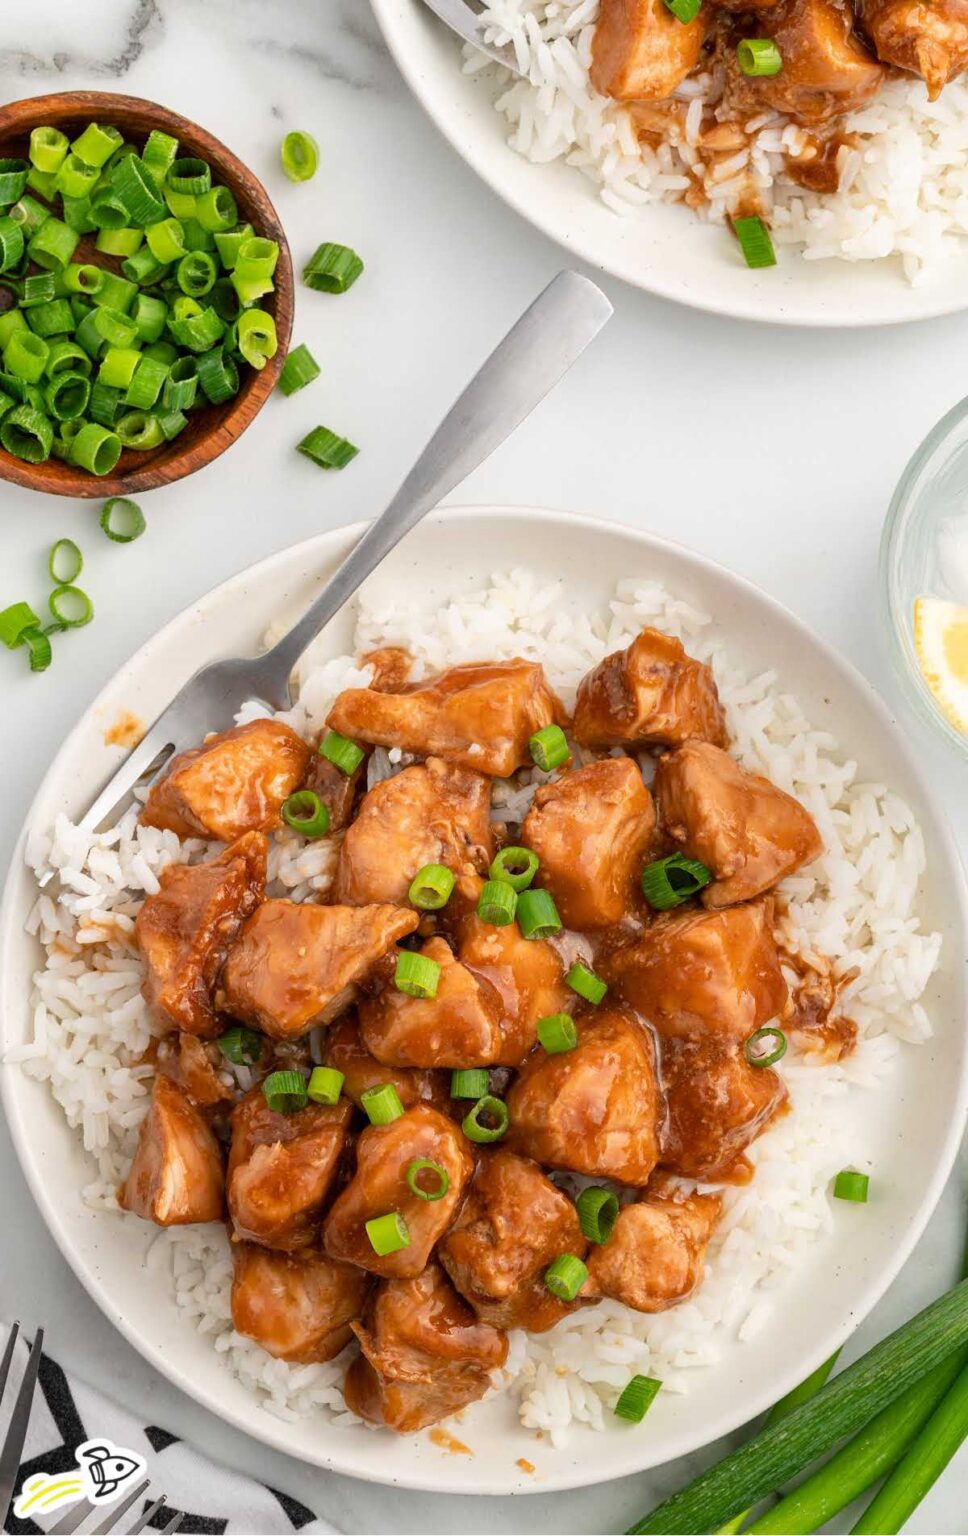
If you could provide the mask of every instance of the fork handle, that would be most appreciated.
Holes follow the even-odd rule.
[[[283,695],[291,673],[302,652],[409,530],[491,453],[525,419],[582,353],[613,312],[610,302],[596,285],[573,270],[559,273],[507,333],[445,417],[389,505],[358,542],[305,614],[263,659],[267,677]]]

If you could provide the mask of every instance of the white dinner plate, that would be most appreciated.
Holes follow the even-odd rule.
[[[461,42],[418,0],[370,0],[383,35],[406,81],[435,124],[478,175],[519,213],[571,253],[598,268],[652,293],[712,312],[753,320],[805,326],[857,326],[899,323],[958,311],[968,306],[968,252],[955,254],[915,288],[902,273],[899,259],[853,262],[841,260],[805,261],[794,248],[782,248],[776,268],[747,270],[736,245],[721,225],[705,223],[683,206],[655,203],[628,217],[615,214],[600,201],[596,188],[579,170],[561,162],[533,165],[507,146],[505,120],[495,111],[483,81],[461,73]]]
[[[843,1343],[908,1258],[942,1190],[960,1138],[966,1103],[965,967],[966,905],[961,866],[917,761],[868,683],[784,609],[742,579],[688,551],[642,532],[588,518],[517,508],[473,508],[440,512],[420,525],[389,558],[379,576],[443,601],[493,564],[529,566],[564,580],[588,610],[603,608],[620,578],[642,572],[709,612],[735,657],[755,672],[768,662],[797,693],[818,727],[833,730],[866,779],[887,781],[911,804],[924,832],[927,860],[921,911],[925,925],[944,933],[941,964],[924,999],[937,1031],[932,1041],[903,1051],[901,1067],[880,1091],[848,1096],[852,1142],[876,1170],[876,1195],[868,1206],[839,1208],[831,1235],[808,1245],[757,1336],[743,1345],[726,1344],[719,1364],[691,1372],[688,1395],[661,1394],[641,1427],[612,1422],[604,1435],[578,1428],[560,1451],[521,1428],[507,1395],[470,1407],[458,1431],[473,1456],[447,1454],[424,1434],[403,1439],[363,1428],[338,1429],[311,1418],[283,1424],[257,1403],[203,1339],[177,1317],[166,1276],[144,1262],[155,1228],[85,1208],[79,1191],[91,1176],[88,1162],[47,1088],[10,1065],[0,1071],[6,1115],[34,1197],[64,1255],[103,1311],[154,1366],[208,1409],[275,1448],[353,1476],[411,1487],[492,1494],[560,1489],[628,1474],[692,1451],[764,1410]],[[360,525],[329,532],[241,572],[177,617],[127,662],[66,740],[39,791],[27,825],[47,827],[58,812],[81,814],[123,753],[104,742],[105,730],[124,712],[150,721],[198,666],[218,657],[251,653],[271,620],[296,617],[362,531]],[[19,844],[0,919],[0,1044],[22,1044],[30,1032],[29,983],[41,953],[23,926],[36,895]],[[354,615],[347,609],[326,632],[334,655],[349,647]],[[534,1465],[533,1474],[516,1465],[520,1457]]]

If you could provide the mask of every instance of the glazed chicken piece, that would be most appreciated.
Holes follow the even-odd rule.
[[[774,40],[783,58],[782,68],[773,76],[748,77],[739,70],[735,51],[736,37],[732,37],[722,51],[727,74],[726,109],[730,116],[742,118],[767,108],[788,114],[803,125],[818,125],[862,106],[874,96],[886,76],[882,65],[871,55],[853,31],[854,8],[837,0],[782,0],[774,9],[758,13],[745,35]]]
[[[490,820],[490,782],[482,775],[432,757],[425,764],[412,766],[374,786],[363,799],[356,818],[343,838],[336,882],[336,900],[352,905],[380,902],[407,903],[409,887],[415,875],[426,864],[439,863],[455,871],[469,870],[485,873],[494,854]]]
[[[298,1037],[338,1016],[355,998],[358,985],[396,942],[416,928],[420,914],[394,906],[326,906],[282,900],[266,900],[245,923],[224,964],[217,1000],[221,1010],[277,1039]]]
[[[428,1070],[391,1068],[377,1060],[367,1049],[360,1037],[357,1019],[350,1013],[341,1017],[327,1030],[323,1043],[323,1063],[341,1072],[345,1078],[341,1090],[353,1104],[360,1108],[363,1092],[387,1082],[394,1086],[405,1108],[422,1101],[433,1103],[442,1108],[447,1105],[446,1078]]]
[[[587,1247],[573,1202],[551,1182],[535,1163],[502,1147],[483,1152],[458,1219],[439,1245],[438,1256],[458,1291],[469,1301],[480,1319],[502,1328],[524,1327],[533,1332],[545,1331],[575,1308],[555,1298],[542,1281],[544,1270],[563,1252],[583,1259]]]
[[[702,11],[689,23],[680,22],[661,0],[602,0],[598,21],[593,39],[590,76],[593,87],[603,95],[624,101],[661,100],[671,95],[698,64],[707,30],[706,12]]]
[[[587,1259],[589,1274],[580,1294],[585,1300],[609,1296],[640,1312],[653,1313],[667,1309],[691,1295],[702,1278],[706,1245],[720,1217],[722,1201],[718,1195],[660,1193],[649,1191],[640,1202],[623,1206],[611,1235],[603,1245],[593,1245]]]
[[[156,1070],[180,1087],[198,1107],[206,1109],[232,1101],[236,1096],[231,1074],[225,1070],[225,1061],[215,1044],[204,1042],[194,1035],[182,1032],[164,1037],[157,1047]]]
[[[725,747],[727,739],[725,720],[711,668],[687,655],[679,639],[646,627],[625,651],[611,653],[581,681],[577,695],[573,732],[577,742],[596,751],[623,745],[634,751],[652,745],[678,746],[691,739],[709,740]]]
[[[243,922],[255,909],[264,894],[268,845],[263,833],[245,834],[217,858],[197,865],[171,864],[159,875],[160,890],[145,899],[135,923],[135,936],[146,971],[141,990],[154,1013],[168,1026],[205,1036],[220,1032],[211,995],[227,951]]]
[[[162,779],[153,786],[139,818],[144,825],[171,830],[183,838],[198,837],[230,842],[248,831],[271,831],[280,825],[279,810],[286,798],[302,784],[311,756],[310,747],[285,724],[271,719],[259,719],[212,736],[200,746],[174,756]]]
[[[662,1141],[661,1166],[679,1175],[705,1181],[728,1180],[745,1183],[750,1168],[741,1155],[782,1109],[788,1096],[782,1079],[771,1067],[750,1067],[741,1050],[726,1042],[709,1039],[675,1039],[663,1041],[662,1066],[668,1117]]]
[[[360,1316],[371,1281],[358,1267],[336,1263],[317,1249],[306,1249],[294,1254],[276,1252],[245,1242],[232,1243],[234,1274],[231,1295],[232,1322],[237,1331],[260,1345],[269,1355],[294,1363],[316,1363],[333,1359],[353,1337],[351,1323]]]
[[[539,1046],[526,1061],[507,1098],[511,1124],[509,1143],[514,1149],[548,1167],[563,1168],[636,1186],[645,1184],[658,1160],[659,1098],[653,1037],[630,1010],[617,1007],[580,1016],[577,1046],[568,1052],[549,1055]]]
[[[719,908],[754,898],[823,853],[823,844],[815,822],[800,802],[763,777],[748,772],[730,756],[708,742],[693,742],[659,759],[654,786],[664,832],[690,856],[709,866],[716,879],[701,892],[704,906]]]
[[[346,690],[337,697],[326,724],[349,737],[425,756],[436,756],[484,774],[506,778],[518,767],[532,763],[527,745],[531,735],[549,723],[565,724],[566,717],[539,664],[518,660],[456,666],[399,694],[365,689]]]
[[[236,1235],[263,1246],[289,1252],[311,1246],[317,1242],[321,1210],[335,1179],[347,1141],[353,1107],[343,1098],[335,1105],[308,1104],[303,1109],[287,1115],[271,1110],[259,1085],[243,1098],[232,1114],[232,1140],[227,1172],[228,1207]]]
[[[434,999],[415,998],[398,991],[391,983],[373,998],[362,1000],[359,1006],[360,1035],[365,1046],[380,1061],[394,1067],[442,1068],[455,1069],[497,1065],[517,1065],[533,1041],[530,1031],[520,1031],[511,1020],[506,1029],[502,996],[491,982],[456,959],[445,939],[436,936],[424,944],[421,953],[442,967]]]
[[[356,1171],[329,1211],[324,1230],[324,1245],[330,1256],[386,1277],[416,1277],[423,1269],[435,1244],[452,1222],[475,1164],[470,1145],[456,1124],[434,1108],[423,1104],[415,1106],[387,1125],[371,1125],[361,1133],[356,1146]],[[410,1234],[409,1246],[382,1256],[376,1253],[366,1232],[366,1221],[394,1212],[402,1216]],[[437,1162],[450,1177],[447,1192],[437,1200],[425,1200],[410,1192],[406,1179],[407,1167],[417,1158]]]
[[[575,994],[564,985],[564,964],[556,949],[548,941],[525,939],[515,921],[500,928],[482,921],[475,912],[481,881],[463,881],[451,901],[469,908],[457,923],[459,961],[473,973],[483,987],[490,988],[501,1001],[501,1064],[519,1065],[535,1043],[537,1019],[565,1010],[574,1004]]]
[[[367,1305],[362,1323],[353,1324],[363,1354],[350,1365],[343,1387],[347,1407],[366,1420],[405,1435],[431,1425],[484,1396],[490,1385],[490,1372],[503,1366],[508,1348],[506,1334],[478,1320],[454,1290],[438,1265],[432,1263],[416,1278],[387,1280],[379,1285]]]
[[[163,1227],[220,1220],[224,1207],[223,1154],[210,1128],[186,1094],[166,1076],[159,1075],[154,1078],[150,1108],[141,1125],[138,1144],[128,1176],[118,1198],[121,1207]]]
[[[352,773],[346,774],[317,750],[312,756],[303,787],[316,793],[329,812],[331,833],[341,830],[350,823],[358,790],[366,770],[365,757]]]
[[[626,1000],[663,1035],[700,1038],[717,1037],[740,1042],[782,1012],[789,996],[773,934],[773,899],[763,899],[714,913],[694,909],[661,914],[636,942],[615,952],[601,966],[602,974],[617,995]]]
[[[655,827],[655,810],[638,765],[630,758],[606,758],[562,775],[559,779],[539,788],[522,828],[522,841],[539,856],[541,864],[534,883],[551,891],[565,927],[576,929],[595,929],[616,925],[633,908],[637,883]]]
[[[859,18],[873,42],[878,57],[885,63],[921,76],[927,83],[929,99],[936,100],[945,85],[968,67],[968,3],[964,0],[859,0],[857,7]]]

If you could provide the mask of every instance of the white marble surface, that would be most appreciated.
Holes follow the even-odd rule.
[[[322,239],[346,240],[365,254],[367,274],[342,301],[300,292],[296,331],[322,363],[322,379],[299,397],[271,400],[255,428],[214,469],[143,499],[150,531],[125,550],[100,538],[94,507],[0,486],[2,602],[43,594],[47,546],[66,533],[82,542],[98,621],[59,645],[53,669],[38,679],[0,656],[4,722],[0,846],[6,858],[38,778],[67,729],[125,657],[187,602],[236,569],[315,531],[377,512],[445,407],[498,335],[561,264],[561,255],[478,184],[413,103],[382,46],[364,0],[6,0],[0,13],[0,98],[85,86],[152,96],[206,124],[263,176],[288,227],[297,263]],[[607,283],[617,316],[585,360],[515,437],[452,499],[566,506],[628,521],[686,542],[765,586],[847,654],[896,702],[876,610],[875,557],[888,495],[908,455],[935,419],[965,392],[968,316],[881,332],[803,334],[716,321]],[[260,1447],[203,1412],[154,1373],[100,1315],[65,1265],[32,1206],[5,1135],[0,1127],[0,1315],[47,1322],[52,1348],[76,1371],[209,1451],[324,1509],[343,1531],[618,1531],[684,1478],[684,1465],[575,1493],[482,1502],[390,1491],[319,1472]],[[968,1205],[968,1172],[963,1161],[916,1256],[857,1338],[865,1347],[954,1279]],[[964,1451],[909,1525],[915,1532],[968,1533],[968,1451]],[[352,437],[364,451],[344,474],[324,476],[293,452],[294,442],[320,420]],[[963,851],[968,848],[964,769],[938,745],[918,737]],[[277,169],[278,140],[290,126],[313,131],[322,146],[323,168],[311,186],[291,187]]]

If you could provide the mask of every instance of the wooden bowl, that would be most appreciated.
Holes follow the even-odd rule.
[[[30,130],[39,125],[53,125],[72,138],[91,121],[112,124],[140,147],[153,127],[179,138],[180,154],[202,158],[212,166],[213,181],[228,186],[237,201],[240,220],[251,223],[256,234],[279,242],[279,258],[274,276],[275,290],[262,304],[275,318],[279,350],[260,372],[244,364],[240,369],[241,384],[238,394],[223,405],[205,405],[189,414],[189,424],[177,438],[148,451],[124,450],[114,471],[101,478],[55,459],[36,465],[19,460],[0,449],[0,477],[31,489],[53,494],[95,498],[143,492],[175,481],[212,462],[243,433],[272,392],[286,355],[292,329],[294,294],[291,256],[282,226],[268,195],[258,180],[221,142],[190,121],[154,102],[112,93],[79,91],[25,98],[0,108],[0,157],[26,157]],[[93,237],[84,236],[75,257],[120,271],[120,262],[93,250]]]

